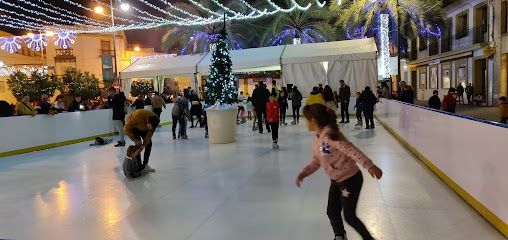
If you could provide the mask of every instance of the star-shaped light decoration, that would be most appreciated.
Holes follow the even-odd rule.
[[[330,145],[326,144],[328,143],[323,142],[321,148],[320,146],[321,155],[324,156],[328,154],[328,155],[331,154],[330,149]]]
[[[67,48],[71,47],[71,45],[75,43],[74,39],[76,39],[76,36],[66,32],[61,32],[57,34],[56,35],[54,39],[53,37],[53,39],[55,46],[58,46],[63,49],[67,49]]]
[[[9,53],[11,53],[18,52],[18,51],[21,47],[20,43],[22,43],[22,42],[19,38],[15,37],[4,37],[6,38],[2,38],[0,42],[0,48],[5,51]]]
[[[27,47],[30,48],[35,51],[40,51],[46,47],[48,39],[44,36],[40,34],[36,34],[34,35],[27,38],[29,39],[25,40],[25,43],[27,43]]]
[[[343,189],[342,192],[342,196],[348,198],[350,193],[347,189]]]

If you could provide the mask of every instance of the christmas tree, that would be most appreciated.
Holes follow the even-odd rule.
[[[212,64],[210,67],[210,75],[205,86],[206,91],[205,100],[207,104],[223,105],[224,104],[231,104],[236,102],[238,93],[235,83],[235,79],[231,68],[232,64],[227,47],[227,33],[226,35],[225,24],[221,34],[221,35],[215,44],[215,48],[212,54]]]

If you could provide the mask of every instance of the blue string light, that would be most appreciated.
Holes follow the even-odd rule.
[[[11,53],[18,52],[18,51],[21,47],[21,45],[19,45],[23,42],[17,37],[7,37],[2,39],[1,38],[0,45],[1,45],[0,48],[5,51],[9,53]]]

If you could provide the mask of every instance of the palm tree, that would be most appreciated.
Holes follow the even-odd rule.
[[[223,23],[210,23],[212,24],[184,26],[174,26],[168,30],[162,39],[162,50],[167,51],[172,47],[179,44],[182,48],[180,54],[194,54],[198,53],[209,52],[215,41],[219,38],[221,29],[223,28]],[[244,44],[248,44],[252,39],[252,37],[247,30],[253,30],[247,28],[243,25],[239,24],[239,21],[232,21],[227,23],[228,45],[230,49],[240,49],[244,48]],[[209,18],[211,14],[205,10],[193,4],[179,2],[172,4],[174,6],[196,16],[204,18]],[[215,5],[212,1],[203,1],[201,5],[213,11],[220,11],[219,6]],[[238,1],[230,1],[224,5],[230,8],[241,9],[246,7],[238,4]],[[172,14],[183,17],[182,12],[176,12],[172,9],[168,9]]]
[[[263,37],[262,43],[269,46],[298,43],[308,43],[332,41],[336,39],[336,32],[334,28],[330,23],[332,15],[328,9],[319,7],[317,4],[313,4],[307,11],[295,11],[288,13],[280,13],[275,16],[268,27]],[[290,6],[291,5],[290,0],[285,0],[285,5]]]
[[[330,10],[336,14],[340,11],[340,18],[336,21],[336,25],[344,27],[352,38],[360,38],[370,34],[371,35],[377,32],[379,16],[381,14],[390,14],[393,27],[396,27],[396,19],[400,16],[400,33],[405,38],[412,39],[418,36],[435,35],[440,35],[440,26],[443,27],[445,20],[444,14],[441,10],[442,4],[442,0],[385,0],[381,1],[373,0],[350,0],[340,5],[333,0]]]

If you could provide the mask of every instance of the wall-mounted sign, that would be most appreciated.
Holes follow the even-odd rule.
[[[489,57],[496,53],[496,48],[494,47],[492,47],[489,45],[485,47],[483,51],[484,55],[488,57]]]
[[[113,60],[113,56],[109,55],[103,55],[105,56],[101,56],[102,67],[103,77],[103,81],[114,81],[115,75],[114,77]]]

